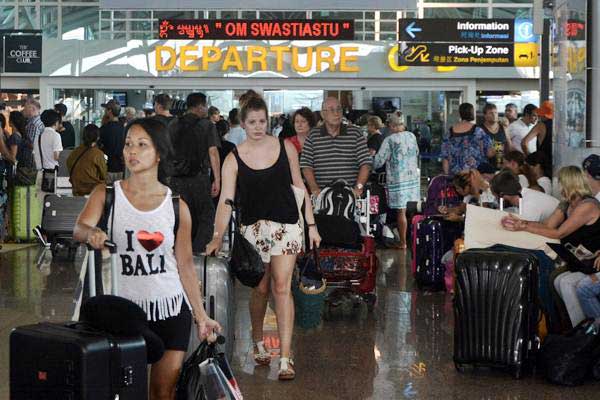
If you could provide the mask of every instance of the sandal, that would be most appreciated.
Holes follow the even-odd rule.
[[[295,377],[295,371],[293,367],[294,363],[292,359],[286,357],[282,357],[281,359],[280,357],[280,365],[278,375],[278,379],[281,380],[293,380]]]
[[[253,347],[254,355],[254,360],[257,364],[261,365],[266,366],[270,365],[271,360],[271,356],[270,352],[266,349],[264,345],[264,340],[259,342],[255,342]]]

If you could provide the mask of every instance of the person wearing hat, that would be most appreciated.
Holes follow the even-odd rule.
[[[491,190],[498,200],[503,202],[505,211],[513,211],[518,214],[521,207],[520,214],[521,219],[528,221],[542,222],[549,218],[558,207],[559,201],[555,198],[547,194],[521,186],[518,176],[508,169],[504,169],[495,176],[491,181]]]
[[[73,125],[68,121],[64,120],[67,113],[67,107],[64,103],[59,103],[54,105],[54,110],[58,112],[61,116],[61,126],[58,131],[61,135],[62,145],[63,149],[71,149],[75,147],[75,133]]]
[[[121,106],[118,101],[112,99],[100,106],[105,107],[105,114],[103,118],[104,123],[100,129],[100,136],[99,145],[108,158],[108,167],[107,184],[111,184],[118,180],[123,179],[124,175],[124,167],[123,150],[125,142],[125,129],[123,125],[119,120],[119,116],[121,112]]]
[[[583,161],[582,166],[591,189],[596,199],[600,200],[600,156],[597,154],[592,154]]]
[[[545,176],[552,177],[552,142],[554,105],[552,101],[547,100],[543,102],[541,106],[535,110],[539,120],[538,122],[526,136],[521,140],[521,147],[525,155],[529,155],[529,148],[528,143],[535,138],[537,141],[537,151],[542,152],[545,156],[547,161],[544,167]]]

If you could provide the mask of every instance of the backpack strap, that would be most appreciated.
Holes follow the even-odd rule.
[[[171,195],[173,205],[174,215],[174,230],[173,228],[175,241],[176,241],[177,237],[178,227],[179,229],[180,209],[180,195],[175,193],[172,193],[172,197]]]
[[[101,218],[97,226],[104,231],[108,233],[108,223],[109,216],[112,210],[111,226],[110,235],[110,239],[112,242],[113,234],[112,229],[114,221],[114,205],[115,193],[114,186],[110,185],[107,185],[105,191],[105,199],[103,211]]]

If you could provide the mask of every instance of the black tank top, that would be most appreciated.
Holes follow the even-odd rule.
[[[271,166],[265,169],[255,170],[246,165],[238,154],[237,148],[232,149],[238,164],[237,190],[239,195],[238,199],[241,210],[241,221],[243,225],[250,225],[260,220],[267,220],[280,223],[291,224],[297,223],[299,219],[297,204],[292,187],[292,180],[291,173],[283,139],[280,139],[280,152],[277,161]]]
[[[560,240],[562,244],[570,243],[572,245],[576,247],[582,245],[592,252],[594,253],[600,249],[600,216],[592,225],[584,225],[569,235]],[[591,202],[598,206],[599,204],[595,198],[591,197],[586,197],[582,202]],[[563,201],[559,206],[566,216],[566,210],[565,205],[568,209],[568,203],[566,206]]]
[[[499,129],[495,134],[488,130],[484,123],[480,126],[488,136],[490,136],[493,142],[493,146],[496,151],[496,155],[488,160],[491,165],[499,169],[503,169],[503,162],[505,146],[507,139],[505,131],[503,125],[499,123]]]

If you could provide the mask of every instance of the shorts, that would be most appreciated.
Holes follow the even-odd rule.
[[[250,226],[241,226],[241,232],[246,239],[253,245],[259,253],[264,263],[269,263],[272,256],[299,254],[303,249],[303,229],[299,222],[295,224],[287,224],[275,222],[267,220],[260,220]]]
[[[183,301],[180,313],[176,316],[170,317],[163,320],[153,321],[148,321],[149,327],[152,331],[162,339],[166,350],[182,351],[187,352],[190,338],[192,318],[191,312],[186,302]]]

